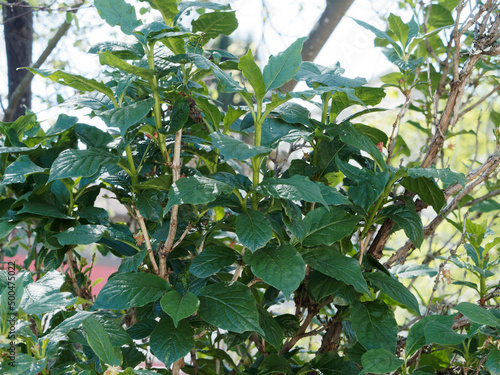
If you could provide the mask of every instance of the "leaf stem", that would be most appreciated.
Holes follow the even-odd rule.
[[[73,266],[74,260],[75,262],[73,255],[73,248],[70,248],[67,252],[66,254],[67,258],[69,272],[70,278],[72,282],[73,286],[76,296],[81,297],[81,292],[76,279],[76,274]]]
[[[143,234],[146,245],[147,252],[151,263],[151,265],[156,275],[159,275],[159,270],[157,265],[156,262],[149,235],[144,219],[137,208],[135,208],[136,217],[140,227]]]

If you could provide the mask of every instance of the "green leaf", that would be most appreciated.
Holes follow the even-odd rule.
[[[320,189],[322,198],[325,200],[326,204],[331,205],[348,205],[352,204],[349,199],[334,188],[325,184],[321,182],[316,182],[316,184]]]
[[[92,309],[108,309],[119,310],[134,307],[142,306],[159,298],[168,290],[168,285],[166,281],[160,277],[152,274],[142,273],[120,273],[108,280],[97,297]]]
[[[88,79],[82,76],[78,75],[71,74],[60,70],[47,70],[43,69],[27,68],[31,73],[40,75],[42,77],[51,79],[53,81],[63,85],[69,86],[77,90],[88,92],[97,91],[102,93],[113,100],[114,100],[114,95],[111,89],[104,84],[93,79]]]
[[[250,49],[249,49],[246,55],[241,57],[239,60],[238,67],[242,72],[244,76],[248,81],[254,90],[257,102],[261,103],[266,93],[266,85],[264,81],[263,75],[260,69],[255,62],[252,53]]]
[[[214,12],[202,14],[199,18],[191,22],[193,32],[204,32],[206,41],[213,39],[222,34],[229,36],[238,26],[238,22],[235,15],[235,11],[225,12],[216,11]]]
[[[389,27],[394,33],[398,39],[402,44],[403,48],[405,48],[408,43],[409,39],[409,26],[404,23],[401,18],[401,17],[395,15],[391,13],[388,18]]]
[[[236,234],[241,244],[245,246],[253,252],[262,247],[272,238],[273,234],[271,226],[267,218],[259,211],[250,210],[241,214],[236,219]]]
[[[189,118],[190,110],[190,106],[186,99],[183,97],[175,101],[170,118],[170,122],[169,133],[174,133],[183,128]]]
[[[114,54],[121,59],[126,60],[134,60],[139,59],[144,56],[144,50],[140,43],[131,44],[123,42],[117,41],[106,41],[94,45],[89,49],[88,53],[95,54],[108,50]]]
[[[396,265],[391,269],[394,274],[399,278],[413,278],[421,276],[427,276],[432,277],[436,276],[438,271],[438,267],[431,268],[426,265],[411,265],[405,264],[403,265]]]
[[[424,323],[425,344],[428,345],[433,343],[441,345],[457,345],[464,341],[467,337],[467,335],[457,334],[452,328],[453,322],[453,316],[432,315],[434,316],[427,316],[423,318]]]
[[[39,374],[46,368],[47,364],[47,358],[42,358],[38,360],[33,356],[23,353],[15,353],[15,361],[9,361],[8,356],[4,358],[0,366],[0,371],[5,374],[14,375],[35,375]],[[13,362],[14,366],[9,365]]]
[[[172,186],[168,195],[169,200],[164,212],[167,212],[173,205],[186,204],[205,204],[213,201],[221,194],[229,194],[234,188],[230,185],[210,178],[199,176],[190,176],[177,180]]]
[[[407,357],[414,353],[425,345],[426,341],[425,342],[425,337],[424,328],[427,320],[422,319],[416,323],[412,326],[407,338],[406,343],[406,347],[405,352]]]
[[[22,183],[26,181],[26,176],[37,173],[41,173],[46,170],[32,162],[28,155],[22,155],[16,159],[13,163],[7,166],[4,173],[4,178],[0,185],[4,185],[18,183]]]
[[[282,291],[287,297],[298,288],[305,276],[305,263],[301,256],[294,247],[288,244],[277,247],[273,246],[267,246],[252,253],[246,253],[244,258],[246,263],[250,265],[253,273],[267,283]]]
[[[100,322],[92,316],[90,316],[84,320],[82,324],[83,328],[87,334],[87,340],[89,345],[92,349],[97,355],[102,362],[108,364],[112,366],[121,366],[121,361],[115,354],[108,334]]]
[[[48,182],[60,179],[68,178],[89,177],[97,173],[104,164],[114,164],[119,161],[119,157],[101,149],[91,148],[86,150],[72,149],[68,149],[61,152],[53,163],[50,170],[50,174]]]
[[[23,202],[23,208],[17,214],[28,213],[47,217],[51,217],[63,219],[73,219],[73,217],[67,215],[62,212],[56,207],[47,203],[41,202]]]
[[[198,297],[200,301],[200,305],[198,311],[198,316],[207,322],[223,329],[238,333],[242,333],[246,331],[255,331],[262,335],[264,334],[259,325],[259,318],[254,298],[249,288],[238,282],[230,284],[226,283],[218,283],[209,285],[204,287],[198,291]]]
[[[264,339],[272,345],[279,351],[281,349],[284,337],[283,332],[280,326],[274,318],[263,308],[257,305],[259,316],[259,324],[262,329]]]
[[[45,135],[49,136],[58,135],[71,128],[77,123],[78,119],[77,117],[73,116],[69,116],[65,114],[60,114],[57,119],[55,124],[49,128]]]
[[[318,202],[324,205],[329,210],[328,206],[322,195],[320,187],[305,176],[295,175],[288,179],[276,178],[275,177],[266,179],[259,184],[257,188],[257,191],[264,195],[269,195],[275,198],[280,198],[290,200],[303,200],[307,202]]]
[[[226,113],[224,117],[223,122],[224,127],[223,132],[224,134],[228,135],[230,130],[231,125],[240,117],[248,111],[245,111],[245,110],[237,108],[236,109],[230,105],[229,105]]]
[[[196,105],[200,108],[204,115],[206,120],[208,120],[212,125],[212,129],[219,129],[220,124],[221,120],[221,115],[220,111],[216,106],[209,102],[207,98],[198,97],[196,100]]]
[[[388,217],[392,220],[399,226],[403,229],[407,237],[412,241],[416,248],[420,247],[423,241],[424,237],[424,230],[420,216],[416,213],[415,209],[405,206],[398,205],[398,206],[393,205],[388,207],[383,208],[379,213],[379,215]]]
[[[339,252],[326,248],[316,248],[303,254],[302,255],[305,262],[318,271],[326,275],[350,285],[353,285],[356,290],[361,293],[367,293],[369,296],[371,293],[363,277],[359,263],[356,259],[345,256]]]
[[[107,127],[118,128],[122,136],[125,136],[129,128],[144,119],[145,117],[150,111],[154,103],[154,99],[147,99],[145,100],[137,101],[127,106],[112,109],[107,111],[101,112],[97,115],[106,123]]]
[[[422,177],[437,178],[442,179],[443,183],[451,185],[451,184],[460,183],[464,188],[467,183],[467,179],[463,173],[459,173],[453,172],[448,168],[443,169],[427,168],[409,168],[407,172],[410,177],[415,178]]]
[[[370,282],[390,297],[413,310],[420,315],[418,302],[414,295],[401,283],[396,279],[384,273],[380,272],[370,273],[366,275]]]
[[[162,309],[172,318],[175,328],[177,328],[179,321],[192,315],[197,309],[199,302],[198,298],[192,293],[188,291],[184,296],[175,290],[171,291],[166,293],[162,298],[160,302]]]
[[[268,64],[264,67],[263,74],[264,81],[266,85],[265,90],[268,91],[273,89],[277,89],[287,82],[293,79],[299,68],[302,61],[301,53],[303,44],[307,38],[303,37],[298,39],[288,47],[285,51],[281,52],[276,56],[271,55]]]
[[[165,317],[160,320],[151,334],[150,341],[151,350],[154,355],[167,366],[168,366],[187,355],[195,345],[194,336],[194,331],[191,327],[188,321],[184,320],[176,327],[170,317]]]
[[[194,276],[201,278],[206,278],[219,271],[223,268],[231,265],[238,259],[238,253],[234,250],[228,247],[222,246],[206,247],[201,254],[196,256],[191,263],[189,270]]]
[[[342,306],[347,306],[353,303],[356,296],[353,287],[326,275],[318,271],[313,270],[310,275],[308,286],[308,291],[315,301],[319,303],[324,301],[324,299],[332,295],[333,299],[332,304]]]
[[[362,355],[361,359],[363,367],[363,372],[360,374],[366,374],[370,373],[377,374],[383,374],[390,373],[396,370],[404,364],[404,360],[398,358],[391,352],[387,350],[383,349],[371,349]]]
[[[159,10],[162,15],[166,25],[171,26],[173,25],[175,17],[178,13],[178,5],[182,0],[147,0],[148,3],[155,9]]]
[[[496,326],[500,326],[500,319],[499,319],[489,311],[477,305],[467,302],[461,302],[454,308],[458,311],[464,315],[472,321],[479,324],[482,324],[494,327]]]
[[[285,337],[292,337],[297,333],[300,328],[300,321],[298,317],[294,315],[290,314],[283,314],[275,317],[275,319],[278,323],[280,326]]]
[[[97,9],[100,16],[111,26],[119,25],[123,33],[130,35],[134,29],[143,23],[137,19],[134,7],[123,0],[95,0],[94,5]]]
[[[392,353],[395,353],[398,337],[398,326],[391,309],[381,301],[361,303],[357,301],[354,302],[350,309],[352,329],[356,332],[356,338],[366,350],[374,349],[385,349]]]
[[[275,111],[283,121],[292,124],[298,123],[306,125],[306,126],[310,126],[310,111],[306,108],[296,103],[292,102],[288,102],[279,106]]]
[[[209,135],[211,136],[213,147],[218,148],[221,154],[224,156],[225,160],[233,159],[233,158],[239,161],[244,161],[258,155],[269,154],[272,150],[269,148],[261,146],[256,146],[250,145],[243,141],[238,140],[230,136],[218,132],[214,132]]]
[[[113,136],[110,134],[101,130],[94,126],[89,125],[80,123],[75,124],[75,131],[78,138],[86,145],[90,148],[103,148],[108,144],[113,141]]]
[[[149,69],[142,68],[128,63],[118,57],[109,51],[99,52],[99,60],[102,65],[108,65],[124,72],[135,75],[148,81],[152,79],[154,75],[154,71]]]
[[[385,32],[378,29],[363,21],[352,18],[355,22],[366,29],[370,31],[378,37],[387,41],[393,46],[396,51],[400,56],[402,55],[402,51],[400,46]]]
[[[290,371],[290,365],[288,360],[276,353],[271,353],[265,357],[260,366],[259,374],[263,375],[276,373],[281,374],[288,374]]]
[[[55,236],[60,244],[64,246],[67,245],[86,245],[94,243],[99,241],[102,237],[106,231],[107,227],[102,225],[82,225],[69,228],[63,232],[59,233]]]
[[[401,184],[410,192],[417,193],[424,203],[432,206],[435,212],[439,214],[445,203],[445,197],[443,191],[439,187],[432,179],[425,177],[420,177],[416,178],[406,177],[401,180]]]
[[[309,212],[303,220],[303,223],[305,234],[301,239],[303,245],[307,247],[311,247],[319,245],[327,245],[329,246],[349,235],[353,232],[359,220],[357,216],[350,214],[338,207],[331,207],[328,211],[325,207],[321,207]]]
[[[500,350],[496,348],[494,348],[490,350],[488,357],[485,363],[486,367],[490,372],[492,375],[496,375],[500,374]]]
[[[429,25],[437,29],[443,27],[450,26],[456,24],[450,11],[443,6],[439,4],[432,4],[432,6],[426,7],[426,13],[428,13],[428,25]]]
[[[309,366],[313,369],[317,371],[321,374],[328,375],[359,375],[359,370],[353,362],[347,362],[335,352],[330,351],[323,354],[319,354],[314,357]]]

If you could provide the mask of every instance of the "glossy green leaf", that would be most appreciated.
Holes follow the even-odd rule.
[[[92,316],[90,316],[83,321],[82,325],[87,335],[88,344],[97,355],[102,362],[113,366],[117,366],[121,365],[121,359],[116,356],[108,334],[100,322]]]
[[[172,319],[175,327],[177,328],[179,321],[192,315],[196,310],[200,301],[198,299],[193,293],[189,292],[183,295],[175,290],[171,291],[166,293],[162,298],[160,302],[162,308]]]
[[[428,24],[433,27],[437,29],[439,28],[453,25],[455,22],[452,15],[450,11],[440,4],[434,4],[426,8],[426,12],[428,12]]]
[[[8,165],[4,173],[3,180],[0,185],[4,185],[18,183],[22,183],[26,181],[26,176],[36,173],[41,173],[46,170],[32,162],[28,155],[22,155],[13,162],[13,163]]]
[[[134,7],[123,0],[95,0],[94,5],[98,11],[99,15],[111,26],[119,25],[123,33],[130,35],[134,29],[143,23],[137,19]]]
[[[359,220],[357,216],[350,214],[338,207],[331,207],[329,211],[325,207],[321,207],[309,212],[303,220],[303,223],[305,234],[301,239],[303,245],[307,247],[311,247],[319,245],[331,245],[336,242],[349,235],[353,232]]]
[[[438,214],[443,207],[445,203],[445,197],[443,191],[439,187],[432,179],[426,177],[422,177],[414,178],[408,177],[402,179],[401,183],[409,192],[417,193],[424,203],[431,205]]]
[[[86,150],[68,149],[61,152],[52,165],[50,170],[50,174],[48,182],[60,179],[68,178],[89,177],[97,173],[104,164],[114,164],[119,161],[119,157],[101,149],[92,148]]]
[[[259,211],[249,210],[241,214],[236,219],[236,234],[241,244],[247,247],[252,252],[266,245],[267,242],[272,238],[273,234],[269,220]]]
[[[198,19],[192,21],[191,24],[193,28],[193,32],[201,32],[205,33],[205,40],[213,39],[222,34],[229,36],[238,26],[238,22],[235,15],[235,11],[225,12],[221,12],[218,11],[214,12],[202,14]]]
[[[184,320],[176,327],[170,317],[163,317],[158,323],[151,334],[150,341],[151,350],[154,355],[167,366],[170,366],[171,364],[187,355],[194,346],[194,331],[187,320]]]
[[[259,324],[262,329],[264,339],[272,345],[277,349],[281,349],[284,337],[283,332],[280,326],[274,318],[262,307],[258,306],[259,320]]]
[[[47,136],[51,136],[63,133],[65,131],[71,128],[77,123],[78,119],[77,117],[73,116],[69,116],[65,114],[60,114],[57,119],[55,123],[47,130],[46,134]]]
[[[162,15],[166,25],[172,26],[176,15],[178,14],[178,6],[181,0],[147,0],[148,3],[155,9],[159,10]]]
[[[232,124],[240,117],[244,114],[248,112],[242,109],[232,107],[234,106],[229,105],[226,113],[224,117],[223,122],[224,127],[223,132],[226,135],[228,135]]]
[[[191,263],[189,270],[194,276],[201,278],[206,278],[219,271],[223,268],[232,265],[238,259],[238,253],[234,250],[228,247],[220,246],[212,246],[204,249],[200,254],[195,257]]]
[[[315,182],[320,189],[321,195],[325,202],[329,205],[348,205],[353,204],[346,196],[342,194],[336,189],[321,182]]]
[[[391,309],[381,301],[361,303],[355,300],[350,309],[352,329],[356,332],[356,338],[366,350],[374,349],[385,349],[392,353],[395,352],[398,339],[398,326]]]
[[[144,338],[150,336],[152,332],[158,323],[155,319],[151,318],[146,318],[132,325],[127,331],[132,340],[139,340]]]
[[[388,217],[401,227],[404,231],[407,237],[412,241],[416,248],[420,247],[423,241],[424,237],[424,230],[420,216],[416,213],[414,209],[406,206],[398,206],[394,205],[392,206],[386,207],[379,212],[379,215]]]
[[[457,173],[452,171],[448,168],[443,169],[429,168],[409,168],[407,172],[410,177],[415,178],[422,177],[437,178],[441,179],[443,183],[447,184],[451,184],[460,183],[464,188],[467,181],[467,179],[463,173]]]
[[[407,287],[406,287],[396,279],[384,273],[380,272],[370,273],[366,275],[370,282],[390,297],[413,310],[419,315],[419,305],[417,300]]]
[[[19,214],[26,213],[48,217],[58,218],[63,219],[73,219],[73,217],[69,216],[64,213],[60,211],[58,207],[42,202],[24,202],[23,207],[20,211],[18,211]]]
[[[306,263],[318,271],[326,275],[350,285],[353,285],[358,292],[370,294],[370,291],[363,277],[359,263],[356,259],[347,257],[339,252],[326,248],[316,248],[303,254],[302,255]]]
[[[371,349],[362,355],[361,359],[363,367],[363,372],[359,374],[383,374],[390,373],[396,370],[404,364],[404,360],[398,358],[391,352],[385,349]]]
[[[323,302],[328,296],[333,296],[332,304],[342,306],[347,306],[353,303],[356,296],[355,291],[353,287],[326,275],[314,269],[310,274],[308,285],[308,291],[315,301],[319,303]]]
[[[155,200],[151,199],[151,197],[142,195],[138,195],[135,202],[137,208],[143,217],[149,220],[156,221],[161,223],[163,216],[163,209],[160,204],[160,203]]]
[[[395,15],[391,13],[388,18],[389,27],[394,33],[398,39],[402,44],[403,48],[406,46],[409,38],[409,26],[402,21],[401,17]]]
[[[263,75],[260,69],[255,62],[251,50],[249,49],[246,55],[242,56],[239,60],[238,67],[242,72],[244,76],[252,87],[254,91],[256,98],[258,102],[262,102],[263,99],[266,93],[266,85],[264,81]]]
[[[15,357],[15,361],[9,361],[9,356],[5,357],[0,365],[0,371],[5,374],[12,375],[36,375],[41,373],[47,365],[47,358],[42,358],[38,360],[33,356],[23,353],[16,353]],[[13,366],[10,365],[12,362]]]
[[[369,24],[363,21],[359,20],[353,18],[354,21],[361,26],[370,31],[378,37],[387,41],[391,44],[399,55],[403,54],[402,53],[401,47],[385,32],[380,30]]]
[[[58,240],[61,245],[86,245],[94,243],[99,241],[102,237],[107,229],[106,226],[100,225],[83,225],[71,227],[55,236]]]
[[[255,331],[262,335],[264,335],[259,325],[259,321],[258,312],[255,304],[255,300],[249,288],[240,283],[236,282],[231,284],[225,283],[218,283],[209,285],[204,287],[198,291],[198,297],[200,301],[200,305],[198,311],[198,316],[207,322],[216,326],[233,332],[242,333],[246,331]]]
[[[287,82],[293,79],[299,68],[302,61],[301,53],[303,44],[307,38],[303,37],[298,39],[293,43],[284,51],[275,56],[271,55],[268,63],[263,70],[263,77],[266,85],[265,90],[267,91],[278,88]]]
[[[229,194],[234,189],[231,185],[212,179],[206,177],[196,176],[192,176],[188,177],[182,178],[172,185],[168,195],[169,200],[164,212],[167,212],[173,205],[186,204],[205,204],[213,201],[221,194]]]
[[[289,373],[290,369],[290,364],[287,359],[283,357],[276,353],[272,353],[265,357],[260,366],[259,374],[265,375],[268,374],[274,374],[276,373],[280,374],[284,374]]]
[[[297,289],[305,276],[305,264],[301,256],[294,247],[288,244],[277,247],[275,246],[267,246],[252,253],[246,253],[244,258],[246,263],[250,265],[253,273],[267,283],[282,291],[287,296]]]
[[[292,102],[288,102],[279,106],[275,111],[283,121],[293,124],[298,123],[303,124],[310,127],[310,112],[308,109],[297,103]]]
[[[121,59],[126,60],[130,59],[134,60],[139,59],[144,56],[144,50],[142,46],[138,43],[132,44],[119,41],[104,41],[106,42],[101,42],[94,45],[89,49],[88,53],[97,54],[98,52],[102,52],[108,50],[114,54]]]
[[[110,133],[105,132],[94,126],[89,125],[80,123],[75,124],[75,131],[78,138],[86,145],[90,148],[102,148],[108,144],[113,141],[113,137]]]
[[[176,100],[173,106],[172,113],[170,117],[170,123],[169,132],[174,133],[183,128],[189,118],[190,112],[190,106],[188,102],[184,98],[180,98]]]
[[[500,350],[496,348],[494,348],[490,350],[488,357],[485,363],[486,367],[490,372],[492,375],[496,375],[500,374]]]
[[[359,370],[353,362],[347,362],[335,352],[330,351],[323,354],[316,355],[309,365],[313,369],[317,371],[321,374],[328,375],[359,375]]]
[[[426,344],[424,329],[426,323],[425,319],[419,321],[412,326],[410,331],[407,337],[405,351],[407,357],[414,353],[421,348]]]
[[[225,160],[233,159],[233,158],[240,161],[244,161],[258,155],[269,154],[271,151],[271,149],[266,147],[260,146],[256,146],[250,145],[243,141],[239,140],[227,135],[218,132],[214,132],[209,135],[211,136],[213,147],[218,148],[221,154],[224,156]]]
[[[273,177],[273,178],[264,179],[257,187],[257,191],[264,195],[269,195],[275,198],[280,198],[288,200],[303,200],[307,202],[318,202],[324,205],[328,210],[328,206],[322,195],[320,187],[306,177],[304,176],[295,175],[287,179]]]
[[[125,136],[129,128],[144,119],[146,115],[150,112],[154,103],[154,99],[145,99],[147,100],[137,101],[130,105],[105,111],[98,114],[99,117],[105,122],[108,127],[119,128],[121,136]]]
[[[152,274],[142,273],[119,273],[109,280],[103,287],[96,300],[92,309],[108,309],[119,310],[133,307],[142,306],[159,298],[168,290],[168,285],[166,281],[160,277]]]
[[[104,94],[110,98],[114,98],[114,95],[111,89],[104,84],[93,79],[88,79],[82,76],[78,75],[71,74],[60,70],[49,70],[43,69],[27,68],[31,73],[40,75],[42,77],[51,79],[53,81],[63,85],[69,86],[77,90],[88,92],[98,91]]]
[[[453,316],[431,315],[433,316],[427,316],[423,318],[424,322],[424,326],[425,344],[428,345],[432,343],[443,345],[457,345],[464,341],[468,336],[464,334],[459,334],[452,329],[453,323]]]
[[[454,308],[475,323],[482,324],[494,327],[496,326],[500,326],[500,319],[495,316],[492,312],[485,309],[475,304],[467,302],[461,302]]]
[[[432,268],[426,265],[413,265],[406,264],[402,265],[398,265],[394,266],[391,270],[397,278],[413,278],[421,276],[427,276],[432,277],[436,276],[438,271],[438,267],[434,267]]]
[[[137,76],[146,80],[151,80],[154,75],[154,71],[152,70],[136,66],[128,63],[118,57],[109,51],[99,52],[99,60],[102,65],[108,65],[115,68],[127,73]]]

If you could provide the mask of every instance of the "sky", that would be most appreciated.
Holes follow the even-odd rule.
[[[299,37],[306,36],[320,17],[325,5],[324,0],[231,0],[231,6],[236,12],[240,26],[230,37],[250,41],[260,60],[265,64],[270,54],[275,54],[283,50]],[[326,66],[332,66],[338,61],[346,71],[345,76],[352,78],[359,76],[366,78],[369,82],[374,80],[379,76],[393,69],[379,49],[374,48],[373,43],[374,36],[348,17],[360,19],[380,28],[384,28],[379,12],[382,8],[387,15],[390,11],[401,14],[395,0],[355,0],[347,14],[342,20],[316,59],[316,63]],[[51,57],[65,70],[92,78],[99,74],[101,69],[96,55],[89,55],[85,53],[91,45],[109,40],[113,28],[103,25],[94,7],[79,10],[78,17],[80,25],[87,26],[86,33],[73,33],[62,41]],[[33,90],[39,97],[34,97],[33,108],[38,113],[41,120],[46,119],[50,121],[58,111],[47,110],[47,105],[42,102],[40,98],[55,98],[56,90],[40,77],[36,77],[33,82]],[[51,15],[49,19],[45,14],[38,14],[35,27],[35,37],[41,38],[62,22],[64,15]],[[0,94],[3,106],[7,106],[6,53],[0,53]],[[45,46],[41,42],[34,45],[33,59],[36,60]],[[71,95],[71,89],[62,88],[63,96]],[[0,52],[5,50],[3,36],[0,41]],[[140,2],[138,9],[145,4]]]

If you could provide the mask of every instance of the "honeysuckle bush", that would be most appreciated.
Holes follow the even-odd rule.
[[[2,123],[0,226],[3,255],[12,256],[20,246],[29,251],[26,263],[0,271],[1,304],[0,317],[2,372],[10,374],[179,374],[264,374],[465,373],[498,374],[500,370],[498,291],[498,242],[493,230],[498,211],[498,129],[500,117],[491,105],[498,86],[498,2],[490,1],[466,8],[464,2],[441,1],[430,4],[403,3],[415,12],[409,23],[391,13],[385,32],[358,20],[356,26],[373,32],[397,71],[383,77],[384,87],[369,87],[363,78],[345,78],[339,64],[328,67],[301,61],[302,37],[260,69],[251,51],[240,57],[208,47],[219,34],[230,35],[237,27],[237,19],[228,6],[209,2],[147,1],[161,18],[147,24],[138,19],[134,8],[122,0],[95,1],[95,7],[107,24],[116,25],[135,42],[103,42],[90,49],[106,70],[104,82],[57,70],[29,69],[34,73],[79,91],[68,103],[103,120],[106,129],[62,113],[51,127],[43,126],[31,112],[11,123]],[[88,245],[122,260],[118,268],[95,298],[90,278],[95,259],[87,260],[80,254]],[[455,151],[471,170],[461,173],[449,168],[447,141],[475,135],[477,149]],[[111,221],[107,211],[94,205],[98,195],[110,195],[127,209],[133,225]],[[374,117],[389,89],[400,93],[405,103],[382,117]],[[489,131],[470,131],[463,125],[483,107],[488,108]],[[245,105],[224,105],[216,100],[217,93],[230,93]],[[280,87],[292,79],[305,83],[303,91],[281,92]],[[444,221],[441,242],[437,248],[430,240]],[[392,124],[384,131],[370,124],[383,118]],[[197,10],[188,28],[181,16]],[[154,369],[151,354],[166,366]],[[412,148],[421,141],[422,147],[415,160]],[[403,140],[410,125],[416,128],[410,139]],[[451,267],[462,270],[460,277],[452,276]],[[302,157],[290,158],[290,154],[302,149]],[[26,270],[32,261],[36,271]]]

